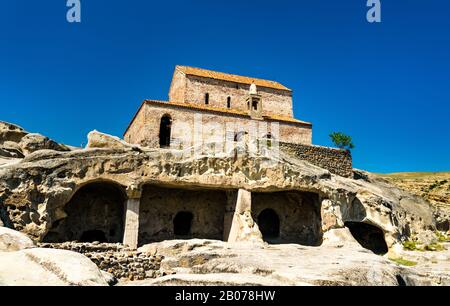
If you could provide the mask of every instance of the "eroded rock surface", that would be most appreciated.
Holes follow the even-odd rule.
[[[62,250],[36,248],[12,252],[6,252],[0,253],[0,285],[44,286],[67,285],[87,286],[94,285],[108,285],[101,272],[93,262],[83,255],[73,252]]]
[[[192,274],[209,274],[214,283],[221,283],[219,274],[225,274],[224,284],[229,283],[230,273],[249,276],[248,282],[242,277],[240,283],[250,284],[260,281],[267,274],[273,283],[298,284],[358,284],[398,284],[398,273],[405,271],[386,259],[371,252],[393,256],[401,254],[401,243],[413,237],[427,244],[436,242],[436,220],[445,225],[447,216],[437,214],[424,199],[397,188],[382,178],[364,171],[354,170],[354,178],[342,177],[292,156],[271,150],[255,154],[235,149],[232,154],[214,153],[210,146],[190,148],[186,150],[149,149],[130,145],[117,138],[97,132],[91,132],[87,149],[57,150],[54,146],[41,145],[38,150],[30,149],[19,151],[24,157],[4,157],[8,162],[0,163],[0,219],[4,225],[28,234],[35,241],[97,240],[104,242],[120,242],[123,235],[124,201],[140,198],[142,215],[154,218],[155,222],[145,223],[145,217],[139,221],[141,244],[181,236],[228,240],[225,220],[235,220],[229,234],[236,234],[233,241],[245,244],[230,249],[217,241],[209,243],[200,242],[200,247],[182,244],[189,250],[166,260],[167,271],[178,269],[176,276],[171,275],[156,281],[161,283],[188,282],[191,277],[201,280]],[[197,207],[196,221],[202,223],[194,226],[191,231],[184,232],[181,224],[177,231],[174,223],[175,209],[166,203],[179,203],[178,211],[196,199],[202,199],[206,202],[221,202],[220,212],[209,204],[210,210]],[[20,147],[30,139],[42,139],[13,126],[0,125],[8,139],[0,142],[4,149],[15,150],[12,141]],[[280,221],[279,233],[265,226],[273,221],[270,210],[277,210]],[[262,239],[270,240],[272,234],[279,234],[272,247],[262,244]],[[167,253],[158,245],[150,248],[154,254]],[[82,210],[88,217],[81,218],[77,203],[87,203]],[[422,276],[414,274],[409,282],[421,283]],[[242,207],[238,209],[239,194],[247,194],[248,199],[242,199]],[[95,218],[103,211],[107,218],[96,218],[107,221],[100,224]],[[154,203],[160,203],[164,210],[151,211]],[[293,263],[291,267],[281,266],[286,258]],[[375,273],[375,280],[366,280],[367,273]],[[105,209],[94,207],[97,202],[106,203]],[[268,220],[258,220],[263,212],[267,212]],[[322,269],[318,269],[322,257],[326,263]],[[176,267],[180,265],[190,273],[184,273]],[[284,244],[293,241],[306,246]],[[177,195],[183,195],[174,201],[169,199]],[[116,229],[109,224],[121,224]],[[111,185],[118,196],[110,191]]]
[[[30,248],[34,248],[35,246],[34,242],[26,235],[16,231],[10,229],[5,227],[1,227],[2,225],[0,224],[0,252],[10,252],[17,251]]]
[[[351,242],[351,235],[346,235],[344,230],[341,237],[348,236],[344,239],[338,238],[330,241],[319,247],[310,247],[291,244],[281,244],[277,245],[241,243],[229,244],[219,241],[197,239],[185,241],[167,241],[142,246],[139,251],[165,256],[162,262],[162,271],[166,276],[140,282],[121,282],[125,285],[387,285],[391,286],[406,285],[450,285],[450,252],[411,252],[404,256],[421,259],[416,267],[407,267],[396,264],[385,256],[378,256],[363,248],[355,241]]]

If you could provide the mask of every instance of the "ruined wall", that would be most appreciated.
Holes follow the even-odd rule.
[[[257,223],[259,215],[266,209],[271,209],[275,211],[279,218],[280,222],[280,226],[279,239],[276,239],[272,242],[279,243],[297,243],[305,245],[314,246],[320,245],[322,240],[320,206],[317,195],[310,193],[305,193],[293,191],[287,192],[261,193],[252,193],[252,214],[253,218]]]
[[[222,240],[223,238],[225,209],[227,202],[227,196],[225,191],[215,190],[189,190],[160,187],[161,186],[145,185],[143,191],[140,207],[139,242],[140,245],[152,242],[177,238],[174,234],[174,219],[179,212],[190,212],[193,216],[190,234],[187,238],[217,239]]]
[[[129,249],[120,244],[96,243],[82,243],[66,242],[64,243],[39,243],[39,247],[44,248],[50,248],[61,249],[76,252],[84,255],[94,262],[101,270],[111,273],[118,279],[140,280],[162,276],[161,267],[162,256],[139,252]]]
[[[185,94],[185,103],[205,105],[205,94],[209,92],[209,105],[213,107],[222,108],[227,108],[227,98],[231,97],[231,108],[243,111],[247,111],[247,104],[246,99],[248,95],[250,85],[240,84],[232,82],[205,78],[194,76],[186,76],[186,83]],[[292,92],[288,91],[262,87],[258,87],[258,92],[262,97],[263,115],[270,115],[272,114],[293,117],[292,98]]]
[[[305,145],[297,143],[286,143],[280,142],[279,146],[281,150],[298,158],[309,162],[315,165],[328,170],[332,173],[345,177],[353,177],[352,159],[351,154],[343,150],[317,146]]]
[[[171,147],[177,149],[193,145],[185,142],[186,139],[191,139],[194,131],[194,115],[201,114],[203,126],[202,132],[204,140],[220,133],[220,129],[222,129],[221,138],[217,141],[225,141],[229,137],[234,137],[226,133],[226,125],[236,125],[236,132],[246,127],[250,124],[254,124],[259,128],[258,137],[264,137],[268,132],[272,133],[274,137],[282,141],[298,143],[311,144],[312,138],[312,130],[311,126],[284,122],[279,122],[279,131],[272,131],[271,126],[272,121],[264,121],[252,120],[247,116],[240,115],[197,110],[178,107],[169,103],[159,104],[150,102],[145,104],[141,110],[141,114],[136,118],[136,127],[128,131],[125,135],[125,140],[132,143],[155,148],[159,147],[159,132],[161,117],[167,114],[171,116],[172,120],[171,139]],[[141,120],[145,117],[145,122]]]

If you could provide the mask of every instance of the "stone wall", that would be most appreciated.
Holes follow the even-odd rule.
[[[231,109],[235,109],[243,111],[247,111],[247,104],[246,99],[248,95],[250,85],[221,80],[211,79],[195,76],[186,76],[176,70],[169,94],[169,98],[171,102],[183,102],[187,103],[205,105],[205,94],[209,93],[209,106],[220,108],[227,108],[227,100],[229,96],[231,100]],[[258,92],[262,97],[263,111],[263,115],[277,115],[293,117],[292,96],[292,92],[287,90],[282,90],[262,87],[258,87]]]
[[[320,167],[329,170],[331,173],[345,177],[353,177],[352,159],[351,154],[343,150],[336,149],[318,146],[304,145],[300,144],[280,142],[279,146],[280,150]]]
[[[148,278],[155,278],[161,276],[160,268],[163,257],[159,255],[153,255],[141,252],[133,251],[120,244],[94,243],[86,243],[67,242],[63,243],[40,243],[39,246],[43,248],[51,248],[67,250],[81,253],[90,259],[102,270],[111,273],[118,279],[141,280]]]
[[[210,138],[222,129],[222,135],[220,141],[224,142],[228,136],[226,132],[227,127],[234,127],[235,131],[247,129],[253,123],[258,129],[258,137],[262,138],[269,132],[277,139],[286,142],[309,144],[312,142],[312,126],[288,122],[279,122],[277,131],[276,126],[271,124],[277,121],[269,121],[251,120],[249,116],[209,111],[200,111],[195,109],[183,108],[173,104],[167,103],[159,103],[145,102],[131,126],[125,134],[125,141],[132,143],[154,148],[159,148],[159,132],[161,117],[168,114],[172,118],[171,139],[171,147],[177,149],[192,146],[192,143],[186,143],[185,139],[192,139],[194,130],[194,115],[201,115],[202,128],[201,132],[204,140]]]

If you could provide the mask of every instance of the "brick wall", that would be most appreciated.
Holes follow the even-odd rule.
[[[351,154],[347,153],[346,151],[337,149],[318,146],[305,145],[299,144],[280,142],[279,146],[281,151],[311,163],[322,168],[329,170],[331,173],[345,177],[353,177],[352,159]]]
[[[173,148],[179,149],[177,143],[183,142],[182,140],[190,136],[194,129],[194,118],[195,114],[201,114],[203,126],[203,139],[209,138],[216,130],[216,124],[220,127],[225,127],[230,124],[236,126],[236,131],[242,127],[246,128],[250,124],[254,124],[260,128],[258,137],[262,137],[269,132],[273,133],[274,138],[286,142],[311,144],[312,138],[312,127],[304,125],[286,122],[280,122],[278,131],[271,131],[272,121],[251,120],[249,116],[231,114],[187,109],[168,103],[158,104],[144,103],[130,129],[124,135],[125,141],[149,147],[159,147],[159,132],[161,117],[167,114],[172,118],[172,123],[171,136]],[[226,139],[227,136],[225,132],[222,141]],[[266,123],[266,130],[262,129]]]
[[[231,100],[231,108],[243,111],[247,111],[247,104],[246,99],[248,95],[250,85],[240,84],[232,82],[205,78],[194,76],[185,76],[179,72],[175,72],[172,82],[169,94],[169,101],[205,105],[205,94],[209,93],[209,106],[220,108],[227,108],[227,102],[228,96]],[[293,117],[292,100],[292,92],[288,91],[262,87],[258,87],[258,92],[262,97],[263,115],[277,115]]]

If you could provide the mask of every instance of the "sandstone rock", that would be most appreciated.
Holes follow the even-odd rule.
[[[69,251],[52,249],[42,249],[37,248],[33,249],[12,252],[0,253],[0,285],[47,286],[71,285],[84,286],[96,285],[97,286],[106,286],[107,282],[98,267],[86,257],[80,254]]]
[[[0,122],[0,145],[7,141],[16,142],[20,142],[23,137],[29,133],[24,130],[24,129],[16,125],[9,123],[1,121]]]
[[[17,158],[22,158],[25,156],[22,154],[22,150],[18,143],[10,141],[6,141],[1,145],[0,150],[0,156],[6,157]]]
[[[41,150],[45,150],[45,149],[49,150],[60,151],[69,151],[69,148],[61,144],[59,144],[45,136],[35,133],[31,133],[33,134],[28,134],[22,138],[19,144],[21,148],[24,155],[25,155]]]
[[[323,246],[317,247],[308,247],[291,244],[255,246],[244,242],[230,245],[220,241],[194,239],[185,241],[164,241],[143,246],[141,250],[157,250],[157,254],[164,254],[162,265],[162,272],[168,275],[154,279],[136,282],[121,282],[122,285],[305,285],[363,285],[387,285],[391,286],[404,285],[446,285],[450,279],[450,267],[448,263],[450,256],[450,251],[444,252],[438,256],[428,255],[434,252],[412,252],[420,259],[414,259],[420,263],[415,267],[407,267],[396,264],[385,257],[378,256],[362,248],[352,237],[347,228],[328,231]],[[432,260],[434,267],[429,267]],[[407,259],[407,255],[401,254]]]
[[[88,133],[88,143],[86,147],[87,148],[99,148],[120,149],[124,149],[137,148],[137,146],[132,145],[115,136],[110,135],[103,133],[102,133],[95,130]]]
[[[0,252],[11,252],[30,248],[34,248],[35,246],[34,242],[28,237],[24,234],[5,227],[0,227]],[[0,219],[0,226],[3,226],[3,224]]]
[[[356,248],[361,247],[359,244],[352,235],[349,229],[347,228],[342,228],[338,229],[333,229],[328,231],[324,234],[323,241],[323,245],[326,246],[334,246],[341,247],[351,245]]]

